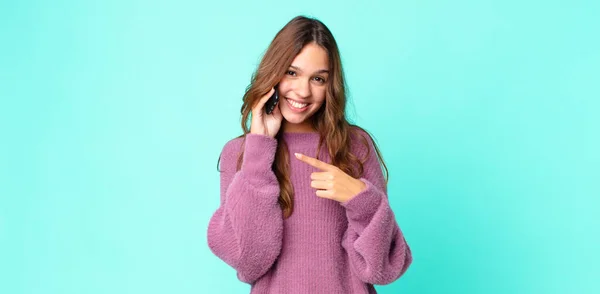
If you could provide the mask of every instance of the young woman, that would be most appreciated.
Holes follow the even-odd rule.
[[[376,144],[365,130],[348,122],[345,116],[346,99],[344,78],[337,44],[328,28],[318,20],[300,16],[291,20],[275,37],[265,54],[244,96],[241,111],[244,134],[226,143],[220,157],[220,206],[210,220],[207,234],[208,244],[213,253],[236,270],[238,279],[251,285],[251,293],[376,293],[373,284],[388,284],[398,279],[412,263],[412,255],[388,202],[386,168]],[[267,114],[264,106],[276,87],[281,99],[271,114]],[[252,124],[248,127],[249,114]]]

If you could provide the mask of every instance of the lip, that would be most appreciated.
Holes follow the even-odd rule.
[[[284,97],[284,99],[288,105],[288,106],[293,112],[300,113],[306,111],[309,107],[311,103],[308,103],[308,105],[306,107],[299,109],[292,106],[289,101],[290,100],[300,103],[302,103],[303,102],[299,102],[293,99],[290,99],[286,97]]]

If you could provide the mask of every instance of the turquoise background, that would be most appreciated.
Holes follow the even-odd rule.
[[[318,17],[332,30],[340,46],[351,97],[349,116],[376,136],[390,171],[389,198],[414,255],[414,263],[400,281],[376,288],[382,293],[599,293],[600,123],[600,6],[597,1],[385,1],[365,3],[341,1],[261,2],[205,1],[64,1],[1,1],[0,10],[0,293],[247,293],[250,287],[237,280],[234,271],[210,252],[206,242],[206,226],[219,201],[219,175],[215,168],[222,145],[241,132],[239,113],[241,98],[260,57],[277,31],[298,13]]]

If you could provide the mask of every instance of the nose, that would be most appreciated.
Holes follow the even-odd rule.
[[[299,97],[300,98],[306,98],[310,96],[311,94],[310,85],[308,80],[302,79],[297,79],[295,82],[294,87],[294,91]]]

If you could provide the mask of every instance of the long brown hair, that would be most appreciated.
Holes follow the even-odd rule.
[[[346,86],[338,46],[330,30],[319,20],[302,16],[297,16],[290,21],[278,32],[265,53],[245,92],[241,109],[243,134],[237,137],[243,137],[250,132],[250,114],[253,105],[283,78],[286,71],[305,45],[314,42],[325,50],[328,54],[330,75],[327,86],[325,102],[321,107],[310,119],[312,126],[320,135],[316,157],[325,142],[331,160],[331,164],[336,166],[351,176],[357,178],[361,177],[364,171],[363,164],[370,154],[360,159],[350,152],[350,141],[352,132],[358,135],[359,129],[370,136],[385,174],[387,183],[389,176],[388,171],[380,151],[372,137],[366,130],[348,122],[345,114],[346,102]],[[282,126],[275,137],[278,142],[275,158],[272,168],[278,180],[280,187],[280,194],[278,201],[283,211],[284,219],[292,215],[294,204],[294,191],[289,176],[289,156],[286,143],[282,136],[283,132]],[[243,142],[237,164],[237,171],[241,168],[243,157]],[[369,144],[366,138],[359,136],[369,151]]]

